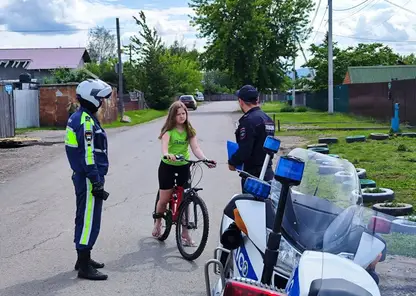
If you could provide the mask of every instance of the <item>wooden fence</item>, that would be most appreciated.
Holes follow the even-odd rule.
[[[14,101],[12,95],[6,92],[5,86],[3,83],[0,87],[0,138],[6,138],[15,136],[15,122]]]

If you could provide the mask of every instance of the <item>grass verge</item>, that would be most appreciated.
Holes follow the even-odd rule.
[[[349,131],[298,131],[278,132],[276,136],[283,135],[300,136],[306,138],[309,144],[318,143],[319,137],[337,137],[339,142],[336,144],[330,144],[329,149],[331,154],[337,154],[341,157],[349,160],[355,167],[367,169],[367,178],[375,181],[378,187],[391,188],[395,193],[395,200],[398,202],[403,202],[411,204],[416,208],[416,199],[413,190],[416,186],[416,138],[397,137],[393,136],[387,140],[372,140],[368,138],[371,133],[388,133],[389,129],[383,130]],[[367,136],[366,142],[347,143],[345,139],[348,136],[357,136],[362,135]]]
[[[412,204],[416,209],[416,197],[413,190],[416,186],[416,138],[393,136],[386,140],[372,140],[368,138],[371,133],[390,133],[390,123],[378,121],[370,118],[339,113],[331,114],[309,110],[305,112],[279,112],[288,105],[278,102],[264,103],[262,109],[269,114],[275,113],[276,121],[280,119],[281,132],[277,132],[276,136],[298,136],[306,139],[307,145],[318,143],[319,137],[337,137],[339,142],[329,145],[330,153],[348,159],[355,167],[367,169],[367,178],[375,181],[378,187],[388,188],[394,190],[396,201]],[[306,130],[298,131],[290,129],[294,128],[311,128],[316,127],[329,128],[346,127],[350,128],[359,127],[368,127],[368,130]],[[367,137],[366,142],[347,143],[345,137],[363,135]],[[413,131],[402,128],[402,132],[409,132]]]
[[[288,107],[288,105],[280,102],[268,102],[263,105],[262,109],[271,116],[274,114],[276,123],[278,119],[282,129],[286,129],[301,128],[305,129],[310,128],[347,128],[356,127],[379,128],[388,127],[390,123],[376,120],[372,118],[350,115],[351,114],[339,113],[330,114],[323,112],[309,110],[305,112],[281,112],[282,109]]]
[[[120,122],[119,118],[111,123],[101,124],[105,128],[113,128],[127,126],[131,126],[147,122],[158,118],[166,115],[168,110],[162,110],[162,111],[151,109],[143,109],[145,110],[140,110],[126,111],[125,114],[131,118],[131,123],[124,123]],[[18,135],[23,134],[29,132],[47,130],[65,130],[65,127],[40,127],[36,128],[20,128],[15,130],[15,134]]]
[[[152,120],[165,116],[167,114],[167,110],[165,110],[143,109],[145,110],[141,110],[127,111],[123,114],[130,117],[132,122],[128,123],[123,123],[118,119],[115,121],[111,123],[103,124],[104,129],[105,128],[113,128],[127,126],[131,126],[151,121]]]

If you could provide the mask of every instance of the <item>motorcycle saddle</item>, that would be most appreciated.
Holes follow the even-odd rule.
[[[363,288],[353,283],[343,279],[333,278],[328,279],[318,279],[314,280],[311,284],[310,289],[308,296],[371,296],[373,295]]]

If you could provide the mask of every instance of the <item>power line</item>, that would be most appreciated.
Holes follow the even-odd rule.
[[[315,14],[311,22],[312,27],[314,23],[316,18],[321,4],[321,0],[319,0],[318,6],[317,7],[315,11]]]
[[[416,15],[416,12],[410,10],[400,5],[394,3],[388,0],[383,0],[388,3],[404,10],[415,15]]]
[[[359,9],[351,14],[343,18],[337,18],[337,21],[341,21],[346,19],[350,19],[353,16],[360,12],[366,8],[372,3],[373,5],[370,6],[370,8],[374,6],[379,0],[369,0],[369,2],[364,6]]]
[[[52,33],[56,32],[56,33],[85,31],[90,31],[97,27],[92,27],[90,28],[83,28],[63,29],[51,29],[31,30],[14,30],[0,29],[0,33]],[[105,28],[106,30],[111,31],[117,31],[117,28]],[[131,29],[134,27],[120,27],[120,29]]]
[[[335,36],[345,38],[360,40],[365,41],[369,41],[378,42],[383,43],[381,42],[390,43],[416,43],[416,40],[407,40],[399,41],[395,40],[379,39],[375,39],[363,37],[348,35],[333,34],[333,36]],[[328,32],[318,31],[314,31],[321,34],[325,34]]]
[[[326,6],[326,8],[324,12],[323,16],[320,23],[318,27],[318,30],[315,31],[316,33],[312,41],[312,43],[315,39],[318,33],[321,26],[326,15],[326,13],[328,10],[328,6]]]
[[[371,0],[364,0],[364,1],[354,6],[348,8],[338,9],[333,9],[333,11],[346,11],[351,10],[366,3],[367,2]]]

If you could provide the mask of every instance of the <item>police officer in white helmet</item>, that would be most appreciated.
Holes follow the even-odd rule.
[[[111,97],[112,89],[110,85],[98,79],[89,79],[80,83],[77,88],[76,93],[80,106],[79,110],[72,114],[67,123],[65,144],[66,154],[71,168],[73,172],[72,179],[75,188],[76,200],[76,210],[74,242],[78,257],[74,268],[78,271],[78,277],[93,280],[105,280],[109,277],[96,269],[103,268],[104,264],[91,260],[91,251],[97,239],[100,229],[102,208],[103,202],[107,199],[109,194],[104,190],[105,176],[108,172],[107,139],[105,132],[96,116],[97,112],[102,105],[104,99]]]

